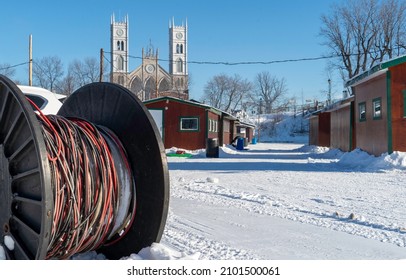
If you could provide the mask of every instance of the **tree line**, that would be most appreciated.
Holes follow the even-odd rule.
[[[40,87],[47,89],[53,92],[69,95],[79,88],[90,83],[100,81],[100,62],[95,58],[89,57],[82,60],[77,60],[77,59],[70,63],[67,69],[67,73],[65,74],[63,62],[58,56],[47,56],[33,61],[33,84]],[[15,69],[8,64],[0,64],[0,74],[13,78],[15,74]],[[103,80],[108,80],[108,74],[106,74]],[[106,68],[104,68],[102,73],[107,73]],[[21,84],[20,80],[15,83]]]
[[[216,75],[207,82],[204,88],[204,93],[201,101],[216,108],[232,113],[241,109],[245,111],[253,110],[259,113],[269,114],[282,107],[286,107],[287,103],[285,97],[288,91],[285,79],[276,77],[269,72],[264,71],[257,74],[252,82],[236,74],[232,76],[225,74]]]

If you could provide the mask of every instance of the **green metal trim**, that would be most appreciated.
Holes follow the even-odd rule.
[[[206,115],[205,117],[206,123],[205,138],[206,139],[208,139],[209,133],[209,126],[208,128],[209,124],[209,112],[210,111],[206,110],[205,115]]]
[[[223,113],[219,110],[209,105],[196,103],[197,102],[193,102],[186,100],[179,99],[172,97],[160,97],[158,98],[152,99],[144,101],[142,102],[145,104],[149,104],[156,103],[158,102],[167,100],[180,103],[189,105],[201,108],[210,110],[214,113],[219,115]]]
[[[382,63],[382,69],[388,68],[391,67],[396,66],[398,65],[406,62],[406,56],[403,56],[399,57],[395,59],[385,62]]]
[[[406,55],[381,63],[376,65],[363,73],[356,76],[352,78],[345,83],[345,86],[348,87],[358,82],[371,75],[380,70],[385,69],[399,65],[406,62]]]
[[[382,64],[377,64],[379,65],[376,65],[370,69],[352,78],[345,83],[345,87],[347,87],[351,86],[356,83],[371,75],[380,70],[384,69],[383,67],[382,69]]]
[[[387,89],[387,121],[388,145],[388,152],[389,154],[393,153],[393,144],[392,125],[392,116],[391,107],[392,103],[391,96],[391,74],[389,70],[386,75]]]

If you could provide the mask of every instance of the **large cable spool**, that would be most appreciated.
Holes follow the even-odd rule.
[[[136,202],[135,216],[131,225],[117,242],[107,242],[96,250],[110,259],[119,259],[161,240],[166,221],[169,201],[169,177],[164,147],[157,128],[149,112],[138,98],[130,91],[114,83],[93,83],[84,86],[68,97],[57,114],[69,118],[80,118],[117,135],[126,153],[135,185],[132,199]],[[5,251],[6,259],[45,259],[50,239],[55,204],[51,176],[51,172],[40,124],[34,111],[24,95],[14,83],[4,76],[0,76],[0,244]],[[12,251],[7,244],[11,242],[13,246]]]

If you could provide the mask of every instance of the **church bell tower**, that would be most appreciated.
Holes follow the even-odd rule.
[[[185,26],[182,22],[182,25],[178,26],[175,25],[174,19],[172,19],[172,24],[170,21],[169,26],[169,73],[172,77],[172,82],[176,91],[179,91],[179,94],[188,94],[188,84],[187,51],[187,20]]]
[[[129,42],[128,23],[128,16],[125,16],[124,20],[117,22],[113,13],[111,20],[111,76],[110,81],[127,87],[127,76],[129,67],[128,66],[129,62],[128,57]]]

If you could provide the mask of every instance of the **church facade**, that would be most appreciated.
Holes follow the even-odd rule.
[[[169,71],[166,71],[159,63],[159,52],[150,47],[146,50],[142,49],[142,63],[134,70],[129,72],[129,21],[127,16],[121,21],[116,21],[114,15],[111,18],[111,70],[110,81],[121,85],[131,90],[140,100],[144,101],[156,98],[168,96],[179,98],[185,100],[189,99],[188,84],[189,86],[187,56],[187,23],[179,26],[175,26],[174,19],[169,25]]]

